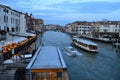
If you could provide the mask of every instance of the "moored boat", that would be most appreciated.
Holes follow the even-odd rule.
[[[73,38],[73,44],[87,51],[93,52],[97,52],[98,51],[97,48],[97,44],[87,40],[77,38]]]

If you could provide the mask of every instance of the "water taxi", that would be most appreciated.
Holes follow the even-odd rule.
[[[48,46],[42,46],[44,47],[39,47],[32,59],[29,63],[26,69],[29,71],[30,71],[30,80],[69,80],[67,73],[67,68],[62,56],[62,55],[58,47]]]
[[[65,49],[69,54],[68,55],[72,56],[76,56],[78,52],[72,47],[70,45],[69,47],[65,47]]]
[[[77,38],[73,38],[73,44],[87,51],[92,52],[97,52],[97,44],[89,41],[87,40]]]

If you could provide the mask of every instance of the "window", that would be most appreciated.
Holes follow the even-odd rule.
[[[4,22],[7,23],[8,23],[8,16],[5,16],[4,14]]]
[[[16,29],[12,28],[12,32],[16,31],[14,30]]]
[[[8,24],[8,16],[6,16],[7,20],[6,18],[7,21],[6,21]]]
[[[2,10],[2,8],[0,8],[0,13]]]
[[[7,32],[9,32],[9,28],[7,26]]]
[[[9,10],[5,11],[8,13],[9,13]]]
[[[6,22],[6,19],[4,14],[4,22]]]
[[[12,18],[12,23],[14,23],[14,18]]]
[[[109,25],[104,25],[104,27],[109,27]]]
[[[13,22],[11,17],[11,24]]]
[[[17,26],[19,24],[18,19],[15,19],[16,23]]]
[[[3,10],[5,13],[9,13],[9,9],[8,11],[6,8]]]
[[[62,80],[62,72],[56,72],[58,73],[54,72],[41,72],[37,73],[32,73],[33,77],[31,78],[34,80]]]
[[[107,29],[103,29],[103,32],[108,32],[108,30]]]

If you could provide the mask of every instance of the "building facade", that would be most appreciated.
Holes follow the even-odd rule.
[[[91,36],[91,25],[87,22],[80,22],[78,26],[75,27],[75,29],[79,36]]]
[[[33,32],[31,33],[38,32],[42,32],[44,29],[44,20],[43,19],[39,19],[33,18],[32,14],[28,15],[30,14],[26,13],[25,12],[26,24],[27,29],[25,29],[29,32]]]
[[[113,37],[117,37],[120,36],[119,33],[120,35],[120,21],[109,21],[105,20],[107,21],[100,21],[94,22],[93,26],[92,24],[93,29],[93,33],[92,31],[94,37],[100,38],[107,37],[111,37],[109,38]]]
[[[44,30],[44,21],[41,19],[34,19],[34,29],[35,31],[39,31],[40,32]]]
[[[103,22],[101,23],[101,27],[99,28],[100,32],[117,32],[115,33],[120,32],[120,21],[106,21],[108,22]]]
[[[86,36],[91,37],[100,38],[104,36],[111,37],[120,37],[120,21],[115,21],[103,20],[105,21],[100,21],[90,22],[82,21],[78,21],[71,23],[70,23],[65,26],[66,28],[65,27],[66,32],[74,33],[75,34],[80,36],[83,35],[81,36]]]
[[[19,32],[24,33],[25,33],[27,29],[26,22],[25,14],[24,13],[20,13],[20,21]]]
[[[23,13],[17,11],[7,6],[3,5],[0,4],[0,30],[5,30],[7,32],[19,32],[23,31],[21,32],[26,31],[22,29],[24,28],[22,27],[24,27],[25,30],[26,24],[26,21]]]
[[[48,30],[56,30],[56,25],[50,24],[46,25],[45,24],[45,29]]]
[[[64,27],[65,31],[65,32],[70,33],[72,33],[72,28],[71,24],[69,24],[65,25],[65,29]]]

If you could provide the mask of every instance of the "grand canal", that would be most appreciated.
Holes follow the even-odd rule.
[[[75,47],[79,52],[83,55],[79,55],[75,57],[69,56],[67,55],[65,50],[64,47],[66,46],[70,46],[72,42],[72,40],[70,36],[64,33],[51,31],[48,31],[44,33],[42,37],[43,44],[46,46],[47,45],[52,46],[56,46],[60,48],[62,54],[68,68],[68,70],[67,68],[68,74],[71,79],[72,80],[120,80],[120,56],[117,55],[112,49],[112,48],[111,44],[96,41],[92,41],[98,44],[98,53],[93,53],[87,52],[76,47]]]

